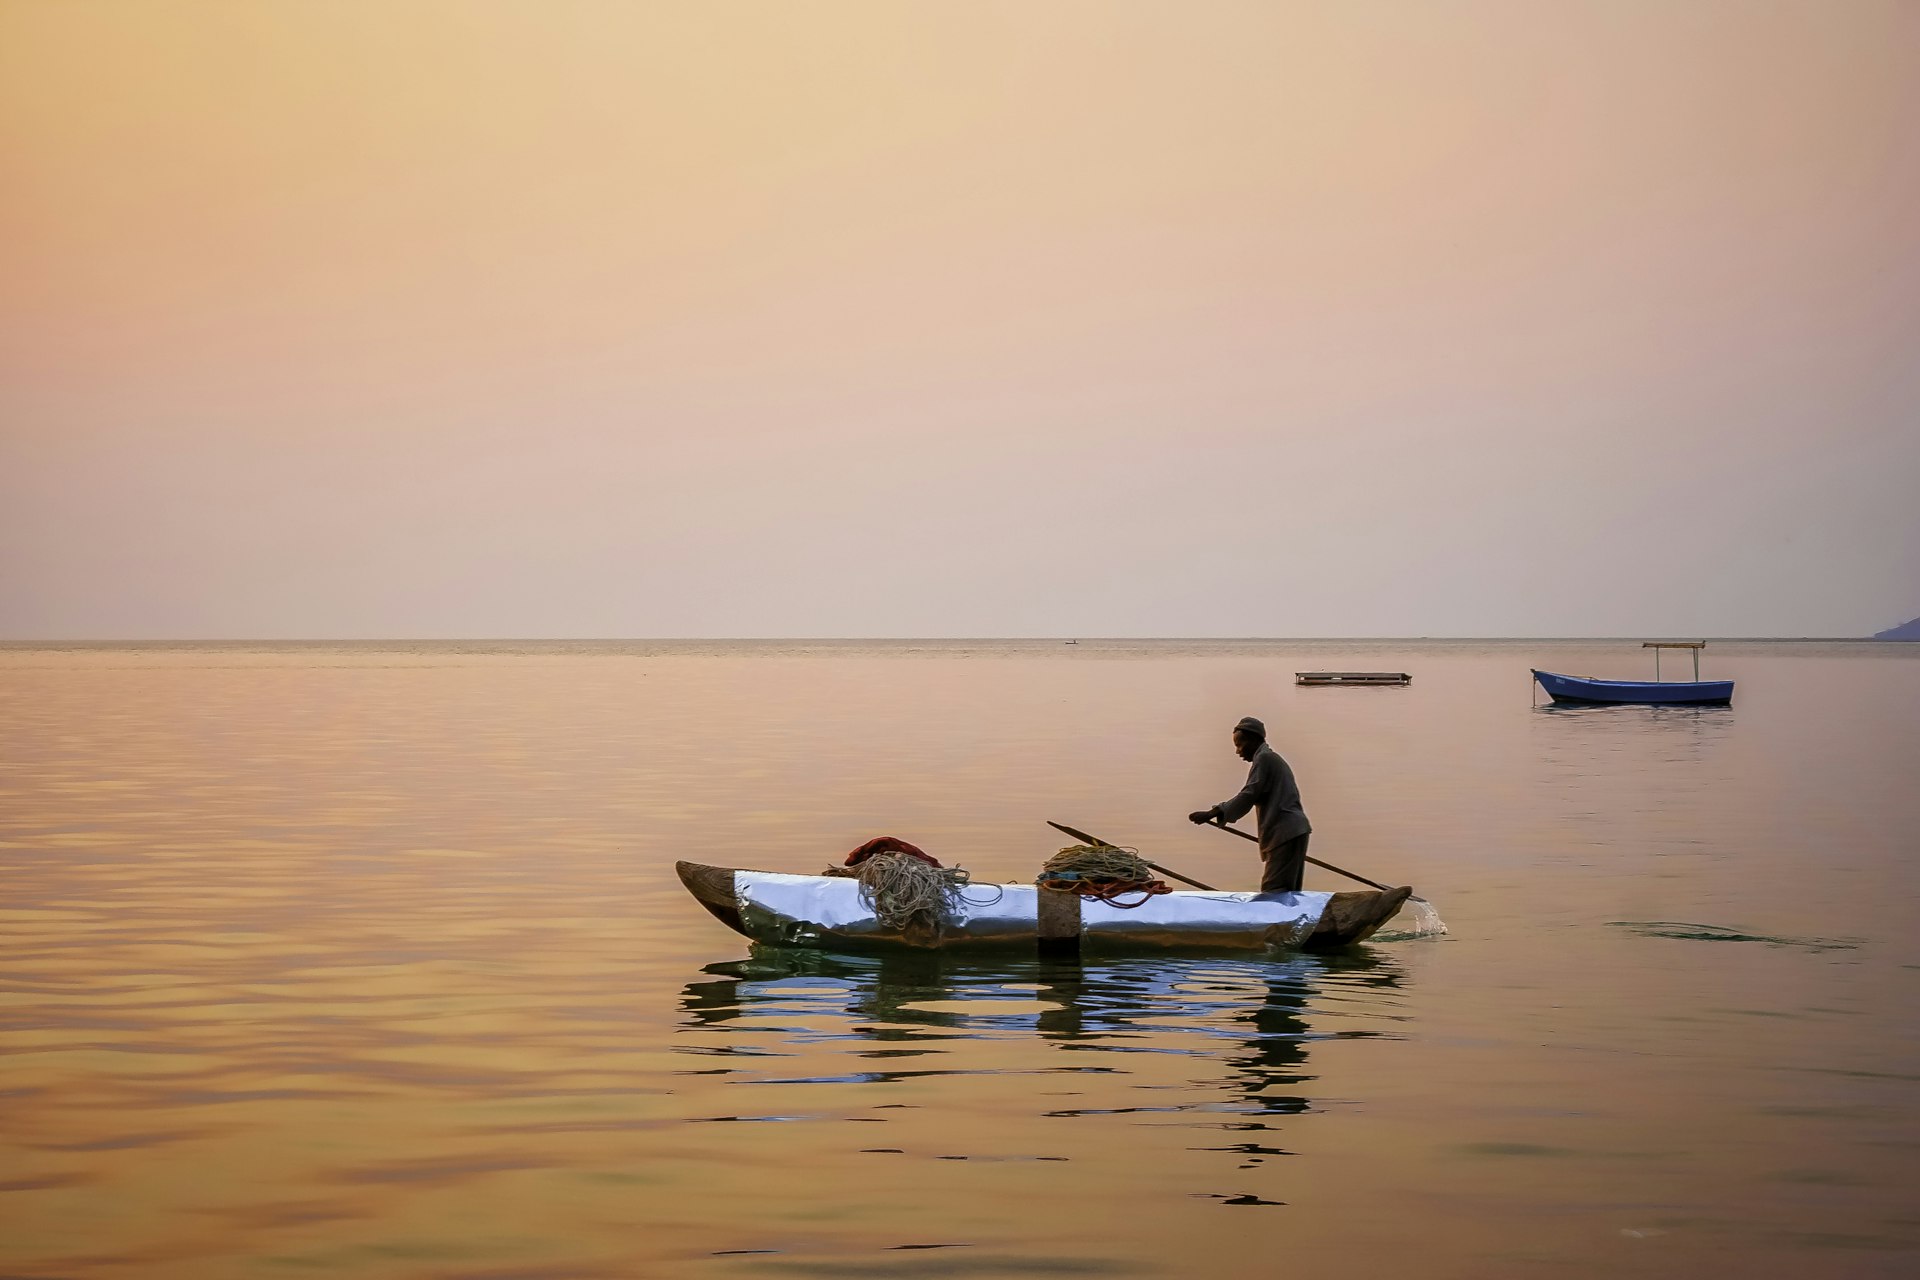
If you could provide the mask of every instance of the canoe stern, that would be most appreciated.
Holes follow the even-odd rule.
[[[734,869],[717,867],[685,861],[676,861],[676,871],[684,887],[719,921],[744,936],[750,936],[742,918],[735,883]]]

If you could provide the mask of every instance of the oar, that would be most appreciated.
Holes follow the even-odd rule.
[[[1085,832],[1048,820],[1049,825],[1086,845],[1114,848],[1120,847]],[[1214,888],[1175,872],[1168,868],[1142,858],[1147,866],[1164,875],[1202,890],[1219,892]]]
[[[1304,860],[1317,866],[1384,891],[1389,890],[1390,886],[1385,885],[1315,858],[1308,856]],[[1220,820],[1214,820],[1202,825],[1213,826],[1258,844],[1258,837],[1241,829],[1231,826]],[[1414,900],[1425,901],[1416,897]]]

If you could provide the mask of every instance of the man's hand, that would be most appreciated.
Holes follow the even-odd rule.
[[[1217,809],[1202,810],[1189,813],[1189,821],[1197,825],[1205,825],[1215,820],[1217,816]]]

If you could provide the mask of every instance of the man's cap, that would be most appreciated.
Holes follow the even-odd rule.
[[[1235,726],[1235,730],[1245,732],[1264,741],[1267,735],[1263,722],[1257,718],[1249,716],[1240,719]]]

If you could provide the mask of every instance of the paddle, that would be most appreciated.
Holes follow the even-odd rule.
[[[1389,890],[1388,886],[1309,856],[1304,859],[1314,865],[1371,886],[1376,889],[1384,891]],[[1258,837],[1241,829],[1231,826],[1220,820],[1215,820],[1201,825],[1213,826],[1258,844]],[[1416,897],[1416,901],[1426,901]]]
[[[1117,848],[1121,847],[1084,832],[1050,820],[1047,824],[1070,836],[1084,844],[1109,848]],[[1199,889],[1214,892],[1219,892],[1212,887],[1184,876],[1162,865],[1143,859],[1150,868],[1164,875]]]

